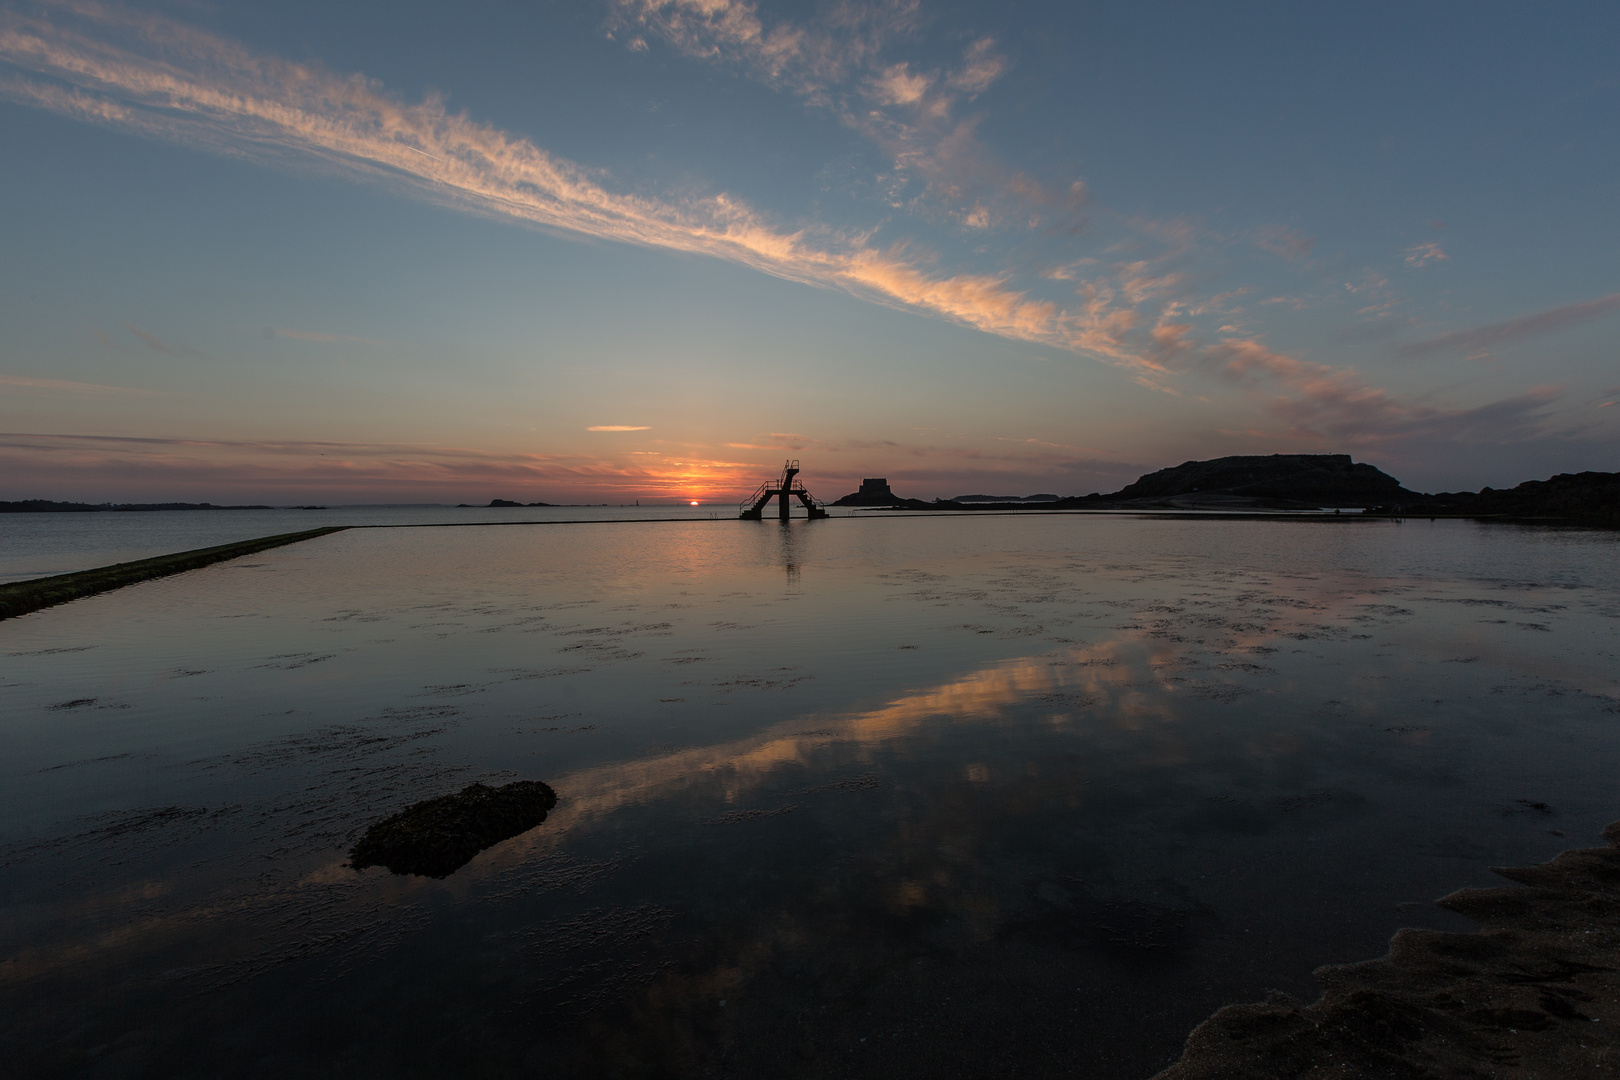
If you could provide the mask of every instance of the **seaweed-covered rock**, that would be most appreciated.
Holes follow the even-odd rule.
[[[475,782],[458,793],[422,801],[370,826],[350,853],[351,865],[357,870],[378,864],[396,873],[443,878],[457,870],[484,849],[540,825],[557,802],[555,793],[547,784],[536,781],[518,781],[494,788]]]

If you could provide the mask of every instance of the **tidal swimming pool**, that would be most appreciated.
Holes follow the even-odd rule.
[[[1186,1032],[1218,1006],[1278,990],[1314,998],[1313,967],[1378,955],[1397,926],[1471,927],[1429,902],[1452,889],[1496,883],[1489,866],[1537,863],[1620,818],[1620,536],[1606,532],[1448,522],[1178,520],[1093,515],[674,522],[352,530],[0,623],[0,1056],[36,1076],[510,1076],[1148,1076],[1178,1055]],[[369,824],[421,799],[511,778],[548,781],[559,797],[548,820],[438,880],[347,867],[348,849]]]

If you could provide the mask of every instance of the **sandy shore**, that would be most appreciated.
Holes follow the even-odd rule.
[[[1603,830],[1609,847],[1567,851],[1542,865],[1496,871],[1523,887],[1460,890],[1437,901],[1440,905],[1478,921],[1483,929],[1472,934],[1400,929],[1384,958],[1354,964],[1325,966],[1315,972],[1325,991],[1313,1005],[1276,993],[1263,1003],[1223,1007],[1190,1034],[1182,1058],[1154,1080],[1241,1080],[1245,1078],[1429,1077],[1572,1078],[1620,1076],[1620,842],[1619,821]]]

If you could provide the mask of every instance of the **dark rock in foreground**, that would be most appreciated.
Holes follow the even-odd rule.
[[[1395,934],[1385,959],[1317,969],[1325,993],[1311,1006],[1275,992],[1266,1003],[1224,1007],[1191,1033],[1183,1057],[1155,1080],[1267,1080],[1312,1077],[1593,1077],[1614,1075],[1620,1020],[1620,822],[1603,830],[1610,847],[1568,851],[1539,866],[1496,871],[1523,887],[1461,890],[1437,902],[1479,922],[1484,929],[1472,934],[1406,929]]]
[[[535,781],[518,781],[495,788],[474,782],[459,793],[422,801],[371,826],[350,852],[351,864],[357,870],[378,864],[396,873],[442,878],[456,871],[484,849],[540,825],[557,802],[555,793],[547,784]]]

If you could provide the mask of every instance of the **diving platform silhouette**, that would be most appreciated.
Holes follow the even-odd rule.
[[[739,518],[743,520],[763,520],[765,509],[774,498],[779,500],[779,519],[786,522],[790,515],[790,497],[796,497],[807,508],[809,519],[827,518],[829,514],[821,503],[814,499],[796,477],[799,471],[799,460],[793,459],[786,462],[780,480],[764,482],[749,499],[739,504]]]

